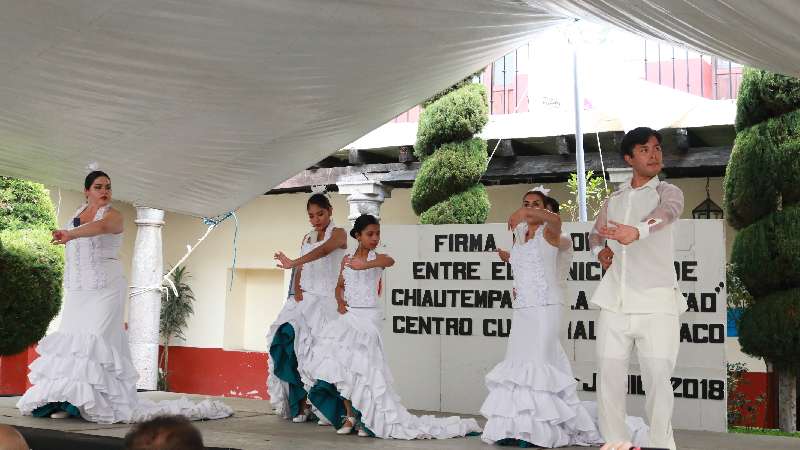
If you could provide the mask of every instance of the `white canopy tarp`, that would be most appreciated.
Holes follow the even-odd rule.
[[[795,2],[755,2],[740,0],[691,2],[676,0],[627,1],[613,0],[580,2],[503,0],[178,0],[170,1],[138,0],[0,0],[0,173],[68,189],[80,189],[86,166],[93,161],[111,174],[116,198],[179,212],[207,217],[234,209],[467,74],[531,39],[534,33],[573,17],[598,17],[649,35],[693,45],[742,62],[797,74],[800,47],[794,34],[800,24]],[[744,16],[750,29],[740,29]]]
[[[796,0],[526,0],[533,6],[559,14],[596,21],[608,22],[639,35],[686,46],[707,54],[719,56],[744,64],[794,76],[800,76],[800,36],[797,31],[800,26],[800,3]]]
[[[204,0],[83,0],[77,1],[1,0],[0,12],[0,174],[35,180],[66,189],[81,190],[86,166],[94,161],[112,176],[115,198],[193,215],[210,216],[234,209],[458,79],[529,40],[532,34],[562,20],[518,2],[483,0],[419,0],[385,1],[282,0],[256,1]]]

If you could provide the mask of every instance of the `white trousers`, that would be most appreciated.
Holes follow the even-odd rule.
[[[625,314],[602,310],[599,317],[596,351],[599,367],[598,410],[600,431],[606,442],[627,441],[631,439],[625,422],[627,385],[630,354],[635,344],[642,375],[642,380],[646,395],[646,411],[650,427],[650,446],[676,450],[671,422],[674,400],[671,379],[679,348],[680,321],[678,315],[662,314]]]

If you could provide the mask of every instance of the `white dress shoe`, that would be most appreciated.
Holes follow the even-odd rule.
[[[345,435],[350,434],[353,430],[355,423],[355,418],[351,417],[345,417],[345,420],[342,427],[337,430],[336,433],[341,435]]]
[[[310,417],[311,415],[311,409],[307,409],[303,412],[302,412],[296,416],[292,419],[292,422],[297,423],[303,423],[307,421]]]

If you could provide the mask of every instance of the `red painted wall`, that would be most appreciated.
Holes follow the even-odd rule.
[[[266,388],[267,370],[267,357],[265,352],[231,351],[215,348],[169,347],[169,371],[168,380],[170,390],[174,392],[191,393],[230,397],[240,397],[265,400],[269,398]]]
[[[755,414],[745,411],[740,408],[744,420],[736,425],[765,428],[777,428],[777,392],[771,388],[777,386],[777,379],[772,373],[756,372],[746,372],[743,377],[743,381],[739,386],[738,390],[745,394],[746,399],[750,401],[752,405],[755,405],[755,399],[760,396],[766,393],[765,400],[756,409]]]
[[[0,395],[21,395],[31,385],[27,377],[28,373],[28,367],[38,356],[34,346],[30,346],[27,350],[14,355],[0,356]]]
[[[269,398],[266,388],[267,370],[267,357],[265,352],[231,351],[215,348],[170,347],[169,358],[170,372],[169,376],[170,390],[174,392],[200,394],[229,397],[239,397],[265,400]],[[744,375],[746,381],[740,385],[740,390],[751,400],[767,392],[766,400],[757,409],[754,422],[742,425],[771,428],[777,427],[777,405],[775,388],[778,383],[773,373],[749,372]],[[32,345],[28,350],[14,355],[0,357],[0,395],[21,395],[30,385],[27,378],[29,364],[39,356]]]

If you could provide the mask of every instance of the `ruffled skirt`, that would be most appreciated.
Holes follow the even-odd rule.
[[[267,335],[268,351],[268,369],[267,387],[271,403],[277,415],[287,419],[299,415],[301,402],[306,398],[307,391],[315,381],[309,373],[307,369],[319,333],[330,320],[336,304],[333,298],[324,297],[306,291],[301,302],[295,301],[294,297],[288,298],[277,318],[270,327]]]
[[[376,308],[350,308],[346,314],[340,316],[325,327],[316,346],[310,366],[310,371],[318,381],[309,392],[309,399],[329,421],[338,427],[342,425],[344,410],[342,400],[349,399],[357,412],[359,423],[375,436],[382,438],[413,439],[445,439],[480,432],[480,428],[474,419],[463,419],[457,416],[438,418],[431,415],[419,416],[412,415],[401,403],[400,397],[394,390],[392,376],[384,354],[380,328],[380,310]]]
[[[127,423],[145,421],[154,416],[164,414],[183,415],[193,420],[222,418],[232,415],[233,411],[223,403],[210,400],[194,403],[185,398],[179,400],[155,402],[138,397],[136,389],[138,374],[132,363],[127,335],[123,329],[123,311],[127,284],[123,276],[103,288],[98,290],[66,290],[60,330],[43,338],[36,348],[40,355],[30,366],[29,380],[33,385],[18,401],[17,406],[23,415],[46,415],[58,409],[76,412],[87,421],[106,424],[121,422]]]
[[[603,440],[597,426],[596,408],[590,402],[581,402],[577,394],[577,383],[573,376],[569,361],[558,339],[562,305],[549,305],[514,310],[506,357],[490,371],[485,380],[489,393],[481,408],[481,413],[488,419],[481,438],[488,443],[510,444],[518,441],[546,448],[568,446],[586,446],[602,444]],[[629,427],[638,443],[645,442],[647,437],[647,427],[640,418],[629,418]]]

